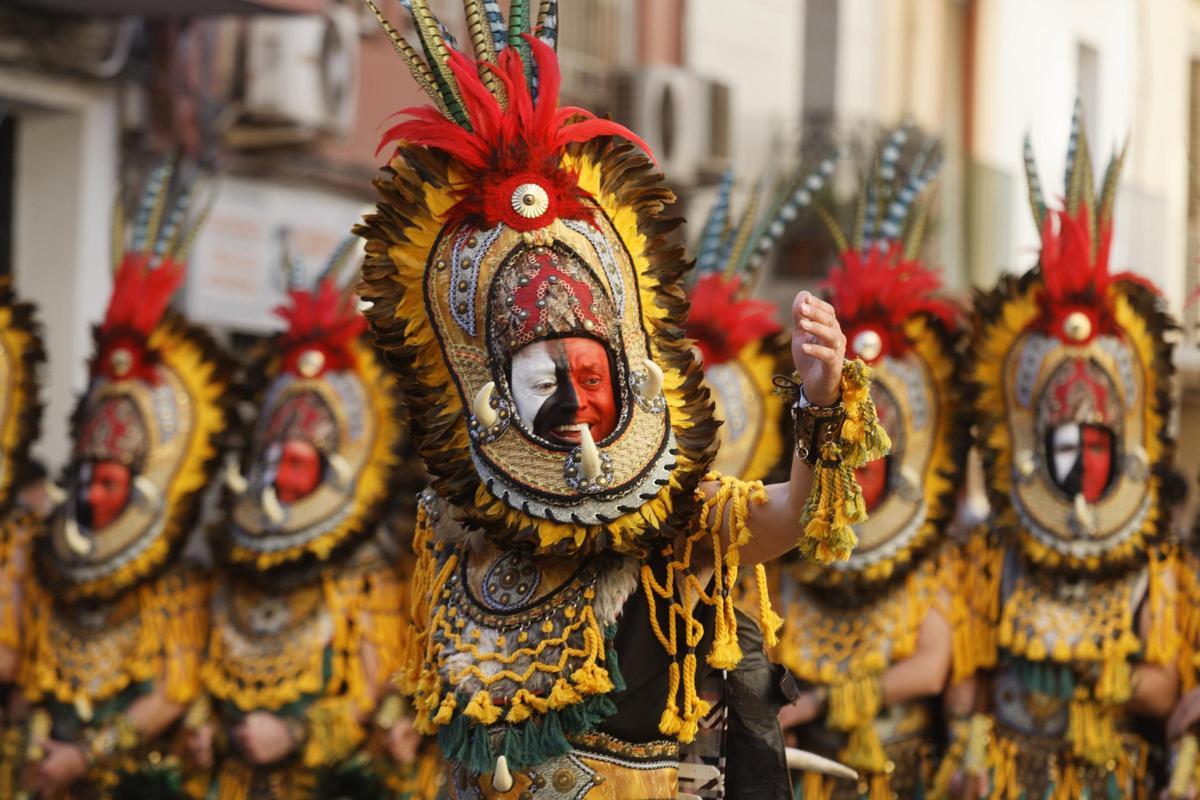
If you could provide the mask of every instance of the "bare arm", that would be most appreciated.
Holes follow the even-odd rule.
[[[792,352],[794,365],[803,382],[805,395],[812,404],[819,406],[831,405],[839,400],[840,385],[846,342],[832,306],[808,292],[799,292],[792,305]],[[748,566],[777,558],[794,547],[799,537],[798,521],[809,496],[813,473],[808,465],[794,456],[789,482],[767,486],[767,503],[751,507],[748,523],[752,535],[749,543],[741,549],[741,563]],[[713,487],[705,487],[710,494]]]
[[[153,691],[139,698],[132,703],[126,713],[131,723],[135,727],[143,741],[153,739],[161,735],[182,716],[186,709],[185,705],[168,700],[162,680],[155,683]]]
[[[1132,696],[1126,706],[1130,712],[1164,719],[1170,714],[1178,698],[1179,688],[1179,674],[1174,664],[1164,665],[1144,663],[1135,665],[1132,678]],[[1139,611],[1138,622],[1138,631],[1141,638],[1145,639],[1152,625],[1152,603],[1147,600]],[[1174,596],[1174,577],[1169,573],[1163,577],[1171,596]]]
[[[896,663],[887,669],[881,681],[882,697],[886,707],[940,694],[945,687],[950,670],[952,653],[950,624],[936,608],[929,610],[919,630],[916,649],[911,656]]]

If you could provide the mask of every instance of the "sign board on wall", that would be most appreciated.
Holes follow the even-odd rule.
[[[223,177],[218,185],[215,205],[196,243],[189,265],[184,308],[191,319],[206,325],[254,333],[268,333],[282,327],[270,312],[285,299],[286,279],[283,263],[285,251],[301,269],[305,281],[311,281],[367,209],[367,203],[342,195],[245,178]]]

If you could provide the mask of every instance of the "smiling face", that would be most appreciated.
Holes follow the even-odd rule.
[[[535,435],[552,442],[569,445],[580,443],[580,427],[587,424],[594,440],[599,441],[611,434],[617,422],[617,407],[613,387],[612,368],[608,351],[599,341],[584,337],[569,337],[535,342],[518,351],[512,359],[511,384],[518,415]]]

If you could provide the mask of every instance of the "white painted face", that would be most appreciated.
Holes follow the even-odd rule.
[[[1056,481],[1061,485],[1065,482],[1079,460],[1081,452],[1081,426],[1077,424],[1064,424],[1055,429],[1052,440],[1053,448],[1052,460],[1054,468]]]
[[[511,389],[519,418],[527,424],[531,426],[543,404],[555,393],[558,381],[555,361],[550,349],[551,342],[547,340],[532,343],[518,351],[513,357],[511,371]]]

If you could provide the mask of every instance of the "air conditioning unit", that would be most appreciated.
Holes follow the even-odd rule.
[[[360,29],[357,14],[346,6],[338,5],[321,14],[284,17],[260,17],[251,21],[247,33],[243,125],[294,129],[299,134],[346,134],[355,122],[358,91]]]
[[[694,185],[716,179],[726,167],[729,154],[729,132],[730,98],[727,86],[679,67],[665,65],[644,66],[621,75],[617,82],[616,118],[640,135],[652,149],[668,180],[677,185]]]

